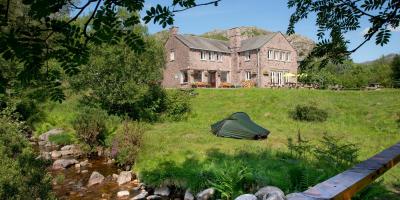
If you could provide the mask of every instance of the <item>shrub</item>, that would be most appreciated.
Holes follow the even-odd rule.
[[[113,140],[112,152],[112,156],[116,158],[117,163],[120,165],[133,165],[141,147],[143,142],[143,137],[145,130],[145,128],[142,123],[125,120],[123,123],[123,127],[119,130],[116,133]]]
[[[49,137],[49,141],[55,144],[64,146],[65,145],[72,144],[73,142],[73,136],[71,134],[67,133],[60,133],[62,134],[50,135]]]
[[[191,111],[191,106],[190,101],[191,97],[191,93],[186,91],[180,90],[172,90],[167,92],[167,101],[166,106],[167,106],[165,114],[167,119],[174,121],[178,121],[181,120],[186,119]]]
[[[295,108],[295,110],[291,112],[291,116],[294,120],[305,121],[313,121],[322,122],[327,120],[328,114],[327,112],[314,106],[310,105],[311,106],[303,105],[297,105]]]
[[[98,109],[92,108],[87,108],[89,109],[84,109],[82,113],[80,113],[72,123],[75,130],[77,139],[85,145],[87,145],[89,153],[93,151],[95,147],[104,145],[106,134],[106,124],[105,119],[107,118],[107,114],[103,111]]]
[[[290,152],[291,155],[297,158],[305,158],[307,154],[311,152],[312,148],[312,146],[308,143],[311,141],[306,140],[301,137],[300,131],[299,129],[296,142],[294,142],[292,138],[288,138],[288,148]]]
[[[339,139],[335,137],[329,135],[325,133],[321,141],[321,145],[315,147],[314,152],[315,159],[321,164],[333,169],[339,172],[346,169],[350,167],[357,162],[359,150],[355,144],[347,142],[343,142]]]

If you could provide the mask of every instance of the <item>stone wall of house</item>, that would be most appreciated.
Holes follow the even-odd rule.
[[[186,46],[180,41],[172,34],[171,34],[165,45],[166,63],[165,68],[163,72],[163,78],[162,85],[167,88],[174,88],[183,86],[185,85],[181,85],[181,70],[183,70],[188,69],[189,65],[189,60],[190,56],[189,55],[190,49]],[[175,60],[173,61],[170,60],[170,54],[171,50],[175,52]]]
[[[297,74],[298,67],[297,58],[297,53],[295,49],[290,44],[282,34],[277,34],[273,39],[260,49],[261,76],[261,87],[265,87],[271,85],[271,70],[288,70],[288,72],[293,74]],[[268,60],[268,49],[274,49],[279,50],[290,51],[290,61],[286,61]],[[293,77],[289,82],[294,82],[297,80]],[[263,74],[269,74],[267,76]]]

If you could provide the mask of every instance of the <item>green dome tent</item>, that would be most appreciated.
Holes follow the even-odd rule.
[[[253,122],[247,114],[243,112],[238,112],[233,114],[227,118],[212,125],[211,126],[211,131],[216,135],[222,137],[228,137],[242,139],[259,139],[266,138],[270,132],[262,127]]]

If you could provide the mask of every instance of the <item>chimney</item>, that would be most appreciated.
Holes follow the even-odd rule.
[[[243,39],[243,37],[241,35],[240,28],[236,27],[235,28],[229,29],[227,33],[229,40],[229,48],[234,51],[235,51],[239,50],[241,46],[241,42]]]
[[[179,32],[179,27],[172,26],[170,29],[170,35],[172,36],[176,36]]]

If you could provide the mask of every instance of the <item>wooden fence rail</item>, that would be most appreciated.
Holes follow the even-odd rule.
[[[299,194],[292,198],[289,198],[289,200],[350,200],[353,195],[371,183],[387,171],[393,167],[400,162],[400,142],[396,144],[374,156],[358,164],[352,168],[341,173],[323,182],[318,184],[311,188]]]

